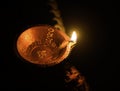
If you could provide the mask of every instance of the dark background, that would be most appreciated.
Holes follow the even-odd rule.
[[[27,2],[13,1],[8,1],[1,3],[0,14],[1,29],[0,32],[1,46],[0,73],[0,89],[12,90],[27,90],[32,89],[35,91],[51,91],[55,90],[55,91],[59,90],[64,91],[64,78],[65,74],[64,74],[66,62],[68,62],[76,67],[85,77],[90,87],[90,91],[106,91],[110,90],[115,91],[114,84],[113,80],[115,80],[114,76],[116,72],[116,59],[113,60],[112,43],[112,34],[115,20],[116,16],[116,8],[112,5],[114,5],[111,0],[105,1],[90,1],[68,0],[59,0],[57,1],[66,30],[66,33],[69,34],[71,28],[76,28],[79,34],[77,43],[68,58],[61,63],[55,66],[46,68],[42,68],[37,65],[32,64],[26,62],[19,57],[16,52],[16,40],[20,33],[29,27],[38,24],[46,24],[53,25],[57,22],[52,21],[53,15],[49,11],[50,7],[45,0],[40,0],[39,2],[31,1]]]

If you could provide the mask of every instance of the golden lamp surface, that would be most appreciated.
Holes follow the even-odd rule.
[[[60,45],[66,43],[71,39],[64,33],[66,32],[61,31],[58,29],[54,27],[47,25],[36,25],[38,26],[31,27],[27,29],[23,32],[20,35],[17,40],[17,50],[21,57],[27,61],[31,63],[38,64],[44,66],[49,66],[57,64],[61,62],[68,56],[70,49],[68,46],[63,47],[59,47],[62,46]]]

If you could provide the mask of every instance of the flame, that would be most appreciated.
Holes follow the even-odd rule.
[[[65,41],[58,47],[61,49],[66,47],[67,45],[71,50],[71,47],[74,47],[72,46],[76,44],[77,36],[76,32],[74,31],[73,31],[70,41]]]
[[[76,42],[77,38],[77,35],[75,31],[74,30],[71,37],[71,41]]]

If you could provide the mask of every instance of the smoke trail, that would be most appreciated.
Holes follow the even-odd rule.
[[[65,29],[62,18],[61,17],[61,13],[59,9],[58,8],[57,2],[54,0],[49,0],[49,3],[48,3],[51,7],[51,8],[50,12],[54,14],[54,16],[53,20],[54,20],[58,23],[54,25],[55,27],[65,32]]]

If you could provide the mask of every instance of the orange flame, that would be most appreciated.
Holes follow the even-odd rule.
[[[74,30],[71,37],[71,41],[76,42],[77,40],[77,35],[75,31]]]

